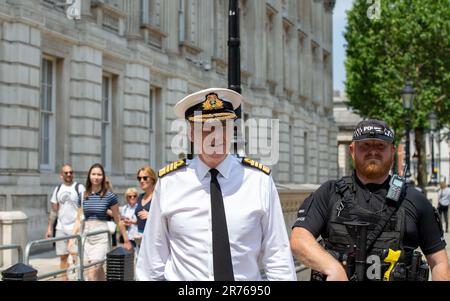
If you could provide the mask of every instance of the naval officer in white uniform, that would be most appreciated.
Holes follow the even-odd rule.
[[[176,104],[175,111],[178,117],[186,119],[190,125],[190,137],[199,153],[193,160],[182,160],[172,163],[159,171],[159,180],[155,190],[138,258],[136,272],[138,280],[212,281],[261,280],[260,268],[269,280],[296,280],[296,274],[278,193],[270,173],[270,169],[248,158],[241,159],[229,154],[233,129],[233,123],[236,118],[235,109],[241,104],[241,95],[229,89],[211,88],[189,95]]]

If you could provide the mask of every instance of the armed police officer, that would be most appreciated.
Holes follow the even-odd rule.
[[[194,93],[181,100],[175,107],[175,112],[178,117],[188,120],[190,127],[190,137],[199,155],[192,160],[182,160],[172,163],[159,171],[159,179],[154,194],[143,236],[137,264],[137,280],[218,280],[222,281],[245,280],[261,280],[260,267],[269,280],[296,280],[295,270],[278,194],[268,167],[247,158],[242,159],[229,154],[233,129],[233,122],[236,117],[235,109],[241,104],[241,95],[229,89],[211,88]]]
[[[327,182],[307,198],[299,208],[298,217],[293,227],[291,238],[291,248],[297,258],[313,270],[311,280],[428,280],[428,264],[431,269],[433,280],[449,280],[449,268],[442,228],[436,211],[423,195],[405,182],[403,178],[390,174],[395,155],[394,134],[385,122],[377,120],[366,120],[359,123],[354,131],[352,143],[349,147],[354,167],[354,175],[337,180]],[[419,246],[426,257],[427,263],[422,259],[422,254],[416,251]],[[320,235],[322,240],[316,240]]]

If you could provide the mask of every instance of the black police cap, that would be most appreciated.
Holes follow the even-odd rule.
[[[388,126],[386,122],[380,120],[371,119],[365,120],[360,122],[356,127],[353,134],[353,141],[360,141],[364,140],[373,139],[385,141],[390,143],[394,143],[394,133],[392,129]]]

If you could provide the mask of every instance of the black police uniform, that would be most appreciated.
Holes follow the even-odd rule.
[[[400,204],[392,204],[386,197],[389,186],[390,177],[382,184],[371,184],[363,185],[354,173],[354,175],[338,182],[349,192],[345,198],[335,181],[328,181],[308,197],[300,207],[296,221],[293,227],[301,227],[307,229],[315,237],[322,237],[324,246],[334,254],[338,254],[338,260],[343,261],[349,260],[346,256],[353,252],[352,243],[355,239],[348,228],[339,223],[339,215],[344,215],[345,207],[357,207],[359,216],[358,220],[372,223],[367,232],[374,231],[373,225],[378,223],[378,217],[385,215],[387,221],[380,234],[372,246],[368,249],[367,254],[375,254],[382,257],[382,252],[389,250],[402,250],[402,255],[399,262],[403,262],[403,267],[411,267],[412,261],[418,255],[416,250],[419,246],[424,254],[428,255],[444,249],[446,245],[436,211],[426,198],[411,185],[407,185]],[[399,276],[403,279],[389,279],[392,280],[424,280],[406,272]],[[355,202],[353,205],[343,206],[342,201],[353,196],[353,201],[347,201],[347,203]],[[386,271],[388,265],[386,264],[382,273]]]

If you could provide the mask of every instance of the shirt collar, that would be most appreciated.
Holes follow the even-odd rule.
[[[233,157],[231,155],[227,155],[227,156],[216,168],[223,177],[227,179],[230,177],[231,170]],[[195,158],[197,164],[196,164],[195,168],[200,180],[203,180],[209,172],[210,168],[198,157]]]
[[[391,176],[390,176],[381,184],[375,184],[371,183],[364,185],[357,176],[354,172],[353,176],[355,179],[356,185],[357,185],[361,188],[360,192],[363,196],[364,200],[367,202],[370,200],[372,193],[379,193],[383,194],[382,189],[386,193],[389,188],[389,184]],[[358,194],[358,189],[357,192]]]

